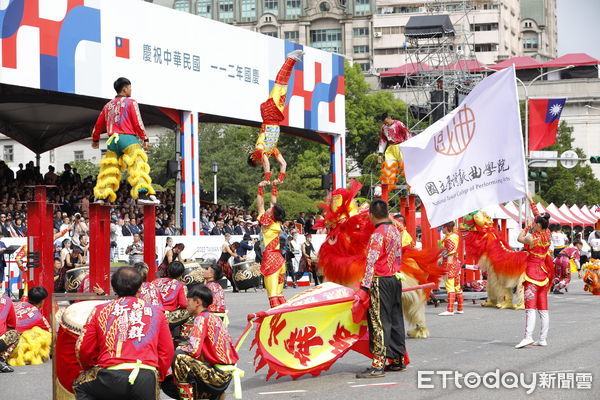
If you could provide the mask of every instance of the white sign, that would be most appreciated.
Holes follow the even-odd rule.
[[[558,151],[530,151],[529,157],[530,155],[529,165],[536,168],[541,167],[557,167],[557,160],[546,160],[549,158],[558,158]]]
[[[401,144],[401,149],[404,159],[407,182],[419,196],[426,207],[428,218],[432,226],[438,226],[478,209],[495,204],[506,202],[524,196],[526,192],[526,173],[514,68],[512,67],[495,73],[481,81],[457,108],[418,135]]]
[[[561,158],[560,162],[563,167],[568,169],[573,168],[578,164],[578,162],[577,158],[579,158],[578,154],[575,151],[571,150],[567,150],[561,154]]]
[[[260,106],[268,97],[272,83],[287,54],[295,49],[303,49],[306,53],[302,62],[297,63],[290,81],[284,125],[341,135],[345,132],[344,95],[344,56],[303,46],[223,23],[138,0],[105,1],[87,0],[83,6],[67,7],[67,0],[56,1],[32,2],[24,7],[20,1],[9,5],[10,12],[0,9],[0,26],[4,21],[0,59],[0,83],[103,98],[114,98],[113,82],[122,75],[132,81],[133,96],[139,103],[181,110],[185,110],[261,123]],[[123,16],[130,16],[124,24]]]

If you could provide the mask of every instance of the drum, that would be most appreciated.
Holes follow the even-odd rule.
[[[65,278],[65,288],[66,292],[71,293],[77,293],[80,286],[83,280],[89,273],[89,267],[81,267],[79,268],[74,268],[70,270],[66,271]],[[115,266],[111,268],[111,276],[120,267]]]
[[[94,307],[107,302],[94,300],[92,301],[84,301],[76,303],[66,308],[58,320],[59,326],[56,339],[54,355],[55,359],[55,380],[54,378],[57,399],[75,399],[72,384],[81,371],[80,367],[77,360],[75,351],[76,347],[76,342],[79,337],[86,322]]]
[[[71,293],[76,293],[84,278],[88,275],[89,271],[89,267],[82,267],[78,268],[74,268],[66,271],[65,276],[65,288],[66,292]]]
[[[196,262],[189,262],[184,264],[185,268],[184,273],[182,280],[185,285],[200,283],[204,283],[204,267],[203,269],[204,264]]]
[[[258,287],[260,284],[260,279],[261,275],[260,268],[260,264],[256,263],[253,261],[246,261],[233,265],[233,271],[232,273],[234,282],[239,290],[245,290]]]

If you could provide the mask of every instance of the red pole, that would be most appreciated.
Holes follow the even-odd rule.
[[[416,195],[409,195],[408,198],[407,210],[406,214],[407,226],[408,233],[416,240]]]
[[[90,279],[90,287],[95,287],[97,283],[106,293],[110,293],[110,205],[91,203],[90,206],[90,247],[89,251],[90,259],[89,275]]]
[[[144,262],[149,266],[147,281],[150,282],[154,280],[156,276],[156,224],[156,209],[155,205],[144,205]]]
[[[502,236],[507,243],[509,239],[508,236],[507,225],[507,221],[506,219],[502,219],[501,222],[501,228]]]

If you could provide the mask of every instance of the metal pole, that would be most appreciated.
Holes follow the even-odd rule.
[[[181,229],[182,227],[181,202],[182,204],[181,172],[182,168],[181,161],[181,132],[180,127],[177,127],[175,134],[176,136],[176,159],[178,167],[176,175],[175,196],[175,226]]]
[[[213,203],[216,204],[217,204],[217,174],[215,173],[213,174],[214,178],[214,198]]]

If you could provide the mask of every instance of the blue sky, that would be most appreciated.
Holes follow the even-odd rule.
[[[558,31],[558,54],[559,56],[569,53],[586,53],[593,57],[600,59],[600,0],[557,0],[557,7]]]

